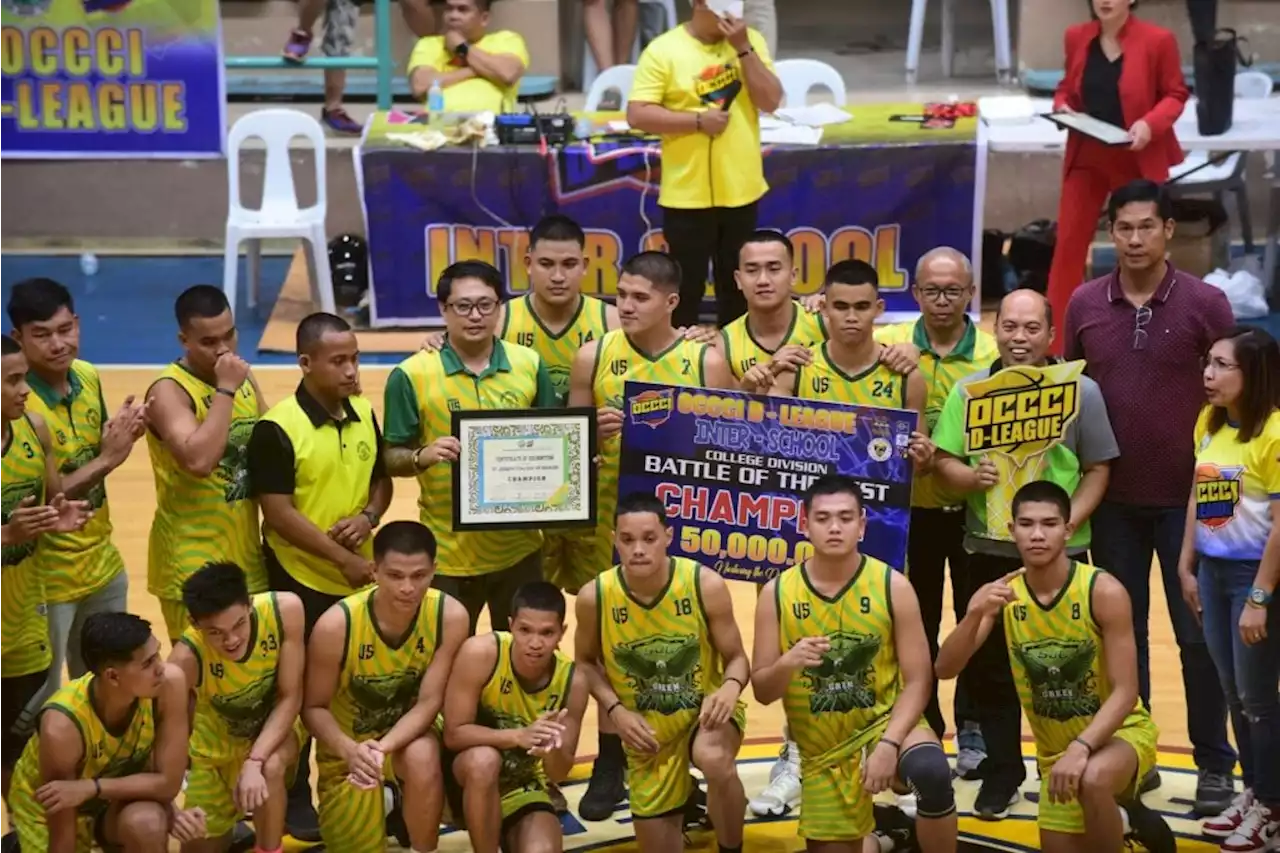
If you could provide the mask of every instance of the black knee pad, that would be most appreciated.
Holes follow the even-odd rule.
[[[927,819],[944,817],[955,811],[955,800],[950,767],[943,749],[939,744],[928,742],[909,747],[899,758],[898,774],[917,797],[917,817]]]

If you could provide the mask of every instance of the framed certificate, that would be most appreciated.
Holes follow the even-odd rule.
[[[461,444],[460,456],[453,467],[453,531],[590,527],[596,524],[596,411],[592,408],[453,411],[451,428]]]
[[[1079,132],[1107,145],[1120,146],[1132,144],[1132,140],[1125,129],[1082,113],[1066,112],[1045,113],[1043,117],[1062,128]]]

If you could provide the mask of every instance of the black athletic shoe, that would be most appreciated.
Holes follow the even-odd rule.
[[[594,765],[587,789],[579,804],[579,815],[583,820],[597,822],[610,819],[619,804],[627,798],[624,770],[622,763],[598,756]]]
[[[904,853],[918,848],[914,821],[896,806],[874,802],[873,809],[875,832],[891,841],[893,853]]]
[[[403,813],[403,802],[401,793],[398,787],[388,783],[384,783],[384,794],[391,802],[391,808],[387,809],[385,819],[386,836],[395,838],[399,846],[405,849],[410,849],[410,840]]]
[[[1219,815],[1231,806],[1235,796],[1234,781],[1231,775],[1209,771],[1201,771],[1198,778],[1194,802],[1194,812],[1197,816],[1208,817]]]
[[[1010,807],[1018,802],[1020,798],[1019,785],[1013,781],[996,777],[988,777],[982,784],[974,805],[975,816],[984,821],[999,821],[1007,817]]]
[[[11,831],[0,837],[0,850],[3,853],[20,853],[20,849],[19,839],[16,831]]]
[[[1128,817],[1130,829],[1126,839],[1140,844],[1150,853],[1177,853],[1177,844],[1174,834],[1162,816],[1145,806],[1140,800],[1135,799],[1123,805]]]
[[[254,830],[250,824],[243,820],[236,823],[232,832],[232,837],[228,853],[251,853],[256,839]]]
[[[706,809],[706,794],[695,777],[691,777],[693,787],[684,807],[683,822],[684,829],[712,828],[710,819]]]
[[[285,823],[286,834],[299,841],[310,843],[316,843],[321,841],[317,814],[308,794],[307,799],[297,798],[291,798],[287,807]]]
[[[1158,769],[1152,768],[1143,778],[1139,785],[1138,791],[1139,795],[1148,793],[1161,787],[1162,781]]]
[[[547,791],[551,804],[557,815],[562,815],[568,813],[569,809],[566,797],[558,786],[554,784],[549,784]]]

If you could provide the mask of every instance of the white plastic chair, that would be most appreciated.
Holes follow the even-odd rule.
[[[775,70],[783,89],[783,102],[785,106],[800,107],[805,106],[809,91],[815,88],[826,88],[833,94],[835,105],[844,107],[847,102],[846,85],[840,73],[833,67],[826,63],[811,59],[787,59],[775,62]]]
[[[582,76],[582,86],[584,91],[592,90],[596,78],[600,73],[593,54],[584,38],[583,49]],[[679,21],[674,0],[640,0],[640,6],[651,5],[660,6],[665,19],[665,24],[661,28],[660,33],[676,26]],[[634,63],[638,60],[641,50],[641,31],[643,23],[644,13],[642,8],[638,17],[637,35],[628,62]]]
[[[1250,71],[1238,72],[1234,80],[1234,94],[1236,98],[1245,99],[1267,99],[1273,91],[1273,80],[1267,73],[1259,71]]]
[[[612,67],[599,74],[592,83],[585,102],[584,111],[591,112],[598,111],[600,103],[609,89],[617,89],[621,94],[621,109],[625,110],[629,99],[637,66],[632,64],[626,64]]]
[[[291,109],[267,109],[247,114],[234,124],[228,133],[228,187],[229,201],[224,254],[224,292],[234,312],[237,301],[237,280],[240,242],[248,241],[249,308],[256,307],[260,281],[260,248],[262,238],[298,237],[308,242],[308,265],[313,294],[324,312],[334,313],[335,307],[331,275],[327,257],[326,219],[326,141],[322,127],[312,115]],[[244,208],[241,200],[239,172],[242,146],[251,138],[260,138],[265,146],[262,207],[255,209]],[[299,207],[290,161],[289,141],[300,135],[311,144],[315,163],[316,203],[306,208]]]
[[[993,32],[993,46],[997,78],[1000,83],[1008,82],[1012,76],[1012,49],[1010,29],[1009,0],[989,0],[992,14]],[[928,0],[912,0],[906,58],[906,80],[909,85],[915,85],[917,78]],[[951,78],[955,51],[954,0],[941,0],[942,23],[941,30],[941,53],[942,73],[945,78]]]

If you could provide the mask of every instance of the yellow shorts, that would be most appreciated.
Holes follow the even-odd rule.
[[[206,820],[206,838],[219,838],[233,830],[237,822],[245,818],[234,802],[234,793],[240,771],[253,743],[245,743],[232,755],[220,760],[215,760],[195,755],[191,755],[184,801],[185,808],[199,807],[203,810]],[[308,735],[300,722],[295,724],[293,734],[298,751]],[[287,784],[291,786],[297,762],[287,770]]]
[[[1041,762],[1039,766],[1041,774],[1038,825],[1041,830],[1077,835],[1086,833],[1083,812],[1077,800],[1067,803],[1052,803],[1049,797],[1050,775],[1054,762]],[[1137,754],[1137,770],[1129,788],[1123,796],[1136,796],[1138,783],[1156,766],[1158,731],[1153,721],[1145,716],[1132,723],[1128,721],[1115,733],[1114,738],[1129,744]]]
[[[347,780],[347,766],[342,761],[332,762],[327,761],[319,764],[318,801],[318,814],[321,837],[326,849],[351,853],[382,853],[386,849],[385,806],[383,786],[365,791],[351,784]],[[394,783],[391,756],[387,756],[384,761],[383,781]]]
[[[160,598],[159,601],[161,613],[171,644],[177,641],[191,625],[186,607],[182,601]]]
[[[43,807],[36,802],[31,794],[25,791],[20,792],[16,786],[11,790],[9,802],[12,824],[17,833],[20,848],[25,851],[45,851],[50,850],[48,828]],[[97,846],[103,846],[101,835],[101,819],[104,815],[92,816],[82,814],[77,817],[75,853],[90,853]]]
[[[698,730],[696,721],[679,736],[663,745],[657,754],[638,753],[626,748],[631,813],[634,819],[651,819],[664,817],[682,810],[692,792],[692,784],[690,774],[693,740]],[[739,700],[731,720],[741,735],[745,733],[746,717],[746,705]]]

